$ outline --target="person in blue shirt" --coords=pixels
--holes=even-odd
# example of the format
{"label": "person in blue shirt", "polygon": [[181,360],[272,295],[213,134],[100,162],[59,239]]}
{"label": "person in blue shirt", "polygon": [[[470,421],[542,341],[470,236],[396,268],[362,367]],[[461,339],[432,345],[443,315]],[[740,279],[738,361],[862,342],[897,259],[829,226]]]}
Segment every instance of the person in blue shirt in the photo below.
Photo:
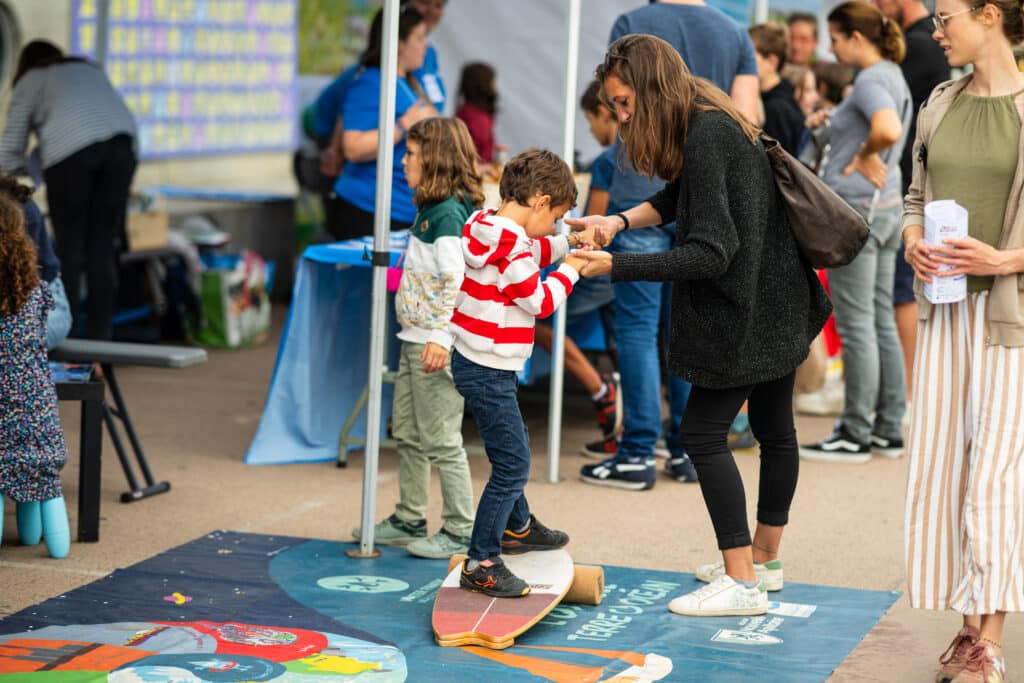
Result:
{"label": "person in blue shirt", "polygon": [[392,230],[409,228],[415,217],[416,208],[412,200],[413,192],[407,183],[401,161],[406,149],[405,132],[420,120],[437,115],[437,110],[429,101],[414,73],[423,65],[427,46],[426,37],[427,26],[423,16],[413,7],[405,6],[399,15],[395,124],[385,131],[378,130],[379,107],[381,83],[382,12],[378,12],[373,21],[368,44],[359,61],[361,69],[346,90],[342,111],[344,126],[343,141],[346,163],[334,187],[333,207],[327,229],[335,239],[342,240],[372,234],[373,230],[376,191],[378,138],[380,134],[389,135],[395,141],[392,176],[391,226]]}
{"label": "person in blue shirt", "polygon": [[[445,87],[440,75],[437,55],[433,45],[428,43],[423,65],[414,71],[414,75],[421,84],[428,99],[439,112],[444,112],[447,96]],[[405,5],[410,6],[423,15],[428,36],[435,29],[442,19],[447,0],[406,0]]]}

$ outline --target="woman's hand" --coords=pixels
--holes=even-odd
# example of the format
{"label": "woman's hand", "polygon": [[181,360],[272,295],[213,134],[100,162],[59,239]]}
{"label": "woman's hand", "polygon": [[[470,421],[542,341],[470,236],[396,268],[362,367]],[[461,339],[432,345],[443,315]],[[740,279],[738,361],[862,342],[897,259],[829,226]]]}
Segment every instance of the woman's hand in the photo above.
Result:
{"label": "woman's hand", "polygon": [[584,231],[584,235],[589,233],[593,235],[593,245],[598,246],[608,246],[618,232],[624,228],[622,219],[614,216],[591,215],[583,218],[565,218],[564,222],[575,232]]}
{"label": "woman's hand", "polygon": [[999,250],[982,241],[970,237],[963,239],[946,238],[943,242],[943,246],[930,246],[931,258],[939,264],[951,266],[954,268],[936,273],[940,277],[954,277],[959,275],[990,276],[1006,275],[1013,272],[1011,255],[1005,251]]}
{"label": "woman's hand", "polygon": [[851,175],[855,172],[858,172],[874,185],[879,188],[884,187],[886,181],[887,171],[886,165],[878,153],[872,153],[865,155],[858,152],[853,158],[848,166],[843,170],[843,174],[847,176]]}
{"label": "woman's hand", "polygon": [[583,262],[582,267],[576,269],[582,276],[591,277],[603,275],[611,273],[612,269],[613,257],[611,253],[604,251],[574,251],[569,258],[572,258]]}
{"label": "woman's hand", "polygon": [[423,367],[423,371],[428,374],[443,369],[447,366],[449,358],[449,350],[433,342],[426,342],[420,359]]}
{"label": "woman's hand", "polygon": [[436,115],[436,110],[432,107],[418,100],[406,110],[398,120],[403,130],[407,132],[415,124],[422,120]]}
{"label": "woman's hand", "polygon": [[924,282],[931,282],[933,277],[938,274],[938,264],[932,257],[931,249],[922,237],[915,237],[905,240],[904,257],[907,263],[911,266],[918,278]]}

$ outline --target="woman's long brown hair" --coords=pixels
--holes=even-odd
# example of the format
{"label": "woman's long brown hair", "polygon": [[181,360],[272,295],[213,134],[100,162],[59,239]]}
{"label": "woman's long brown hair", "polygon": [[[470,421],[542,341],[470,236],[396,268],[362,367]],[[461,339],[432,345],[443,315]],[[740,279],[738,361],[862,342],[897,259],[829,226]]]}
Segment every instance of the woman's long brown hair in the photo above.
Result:
{"label": "woman's long brown hair", "polygon": [[39,284],[36,250],[24,227],[24,220],[21,206],[11,199],[6,192],[0,195],[0,316],[8,316],[16,314],[28,300],[32,292]]}
{"label": "woman's long brown hair", "polygon": [[476,207],[482,206],[484,199],[481,176],[477,170],[477,151],[466,125],[460,120],[452,118],[433,117],[420,120],[408,130],[408,140],[418,143],[420,149],[421,177],[416,190],[414,200],[417,205],[439,202],[453,196],[462,201],[469,200]]}
{"label": "woman's long brown hair", "polygon": [[760,130],[739,111],[728,96],[711,82],[692,75],[679,54],[668,42],[651,35],[631,34],[618,39],[609,48],[604,61],[596,70],[596,77],[603,85],[608,76],[615,76],[635,92],[635,110],[629,121],[620,124],[619,130],[626,147],[629,160],[634,169],[651,177],[655,175],[672,182],[680,173],[684,163],[683,153],[690,116],[695,111],[721,111],[735,120],[752,144],[759,138]]}

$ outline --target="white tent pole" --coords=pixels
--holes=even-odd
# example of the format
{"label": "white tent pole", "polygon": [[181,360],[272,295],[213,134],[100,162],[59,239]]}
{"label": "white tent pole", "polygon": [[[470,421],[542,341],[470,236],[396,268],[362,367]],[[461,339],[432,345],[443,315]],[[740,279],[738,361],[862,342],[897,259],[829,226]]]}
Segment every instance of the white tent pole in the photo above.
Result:
{"label": "white tent pole", "polygon": [[754,24],[762,24],[767,22],[769,17],[769,4],[768,0],[754,0],[753,17]]}
{"label": "white tent pole", "polygon": [[374,224],[374,245],[372,257],[372,305],[368,376],[368,390],[360,547],[358,551],[349,551],[349,555],[367,557],[380,555],[374,548],[374,532],[381,417],[382,388],[386,326],[385,313],[387,303],[386,270],[390,262],[390,223],[394,149],[395,101],[396,97],[399,0],[386,0],[383,11],[382,34],[380,107],[378,124],[379,136],[377,160],[376,194]]}
{"label": "white tent pole", "polygon": [[[553,325],[552,363],[550,385],[549,410],[548,453],[549,458],[548,481],[556,484],[559,480],[560,443],[562,416],[564,373],[564,345],[566,325],[565,305],[556,312]],[[566,45],[566,75],[564,101],[562,157],[572,166],[574,160],[575,140],[575,112],[580,34],[580,0],[567,0],[568,11]]]}

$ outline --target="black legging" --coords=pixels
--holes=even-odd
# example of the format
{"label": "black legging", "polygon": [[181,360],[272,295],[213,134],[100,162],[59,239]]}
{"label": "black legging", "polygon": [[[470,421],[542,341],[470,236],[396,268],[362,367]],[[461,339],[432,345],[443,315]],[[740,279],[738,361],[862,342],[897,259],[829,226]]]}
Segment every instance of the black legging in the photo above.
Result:
{"label": "black legging", "polygon": [[744,401],[748,400],[748,413],[752,431],[760,444],[761,456],[757,520],[765,525],[784,526],[788,520],[788,513],[798,480],[799,458],[792,408],[795,371],[782,378],[759,384],[727,389],[710,389],[693,386],[681,428],[682,443],[698,472],[702,494],[711,517],[720,551],[751,545],[743,483],[727,441],[729,428]]}
{"label": "black legging", "polygon": [[[127,202],[136,165],[133,137],[126,135],[118,135],[110,139],[87,146],[54,165],[44,170],[50,215],[55,235],[55,249],[61,264],[61,274],[73,319],[72,336],[83,336],[94,339],[110,339],[118,284],[118,253],[124,242]],[[79,280],[84,270],[88,289],[85,330],[79,329],[81,289]]]}

